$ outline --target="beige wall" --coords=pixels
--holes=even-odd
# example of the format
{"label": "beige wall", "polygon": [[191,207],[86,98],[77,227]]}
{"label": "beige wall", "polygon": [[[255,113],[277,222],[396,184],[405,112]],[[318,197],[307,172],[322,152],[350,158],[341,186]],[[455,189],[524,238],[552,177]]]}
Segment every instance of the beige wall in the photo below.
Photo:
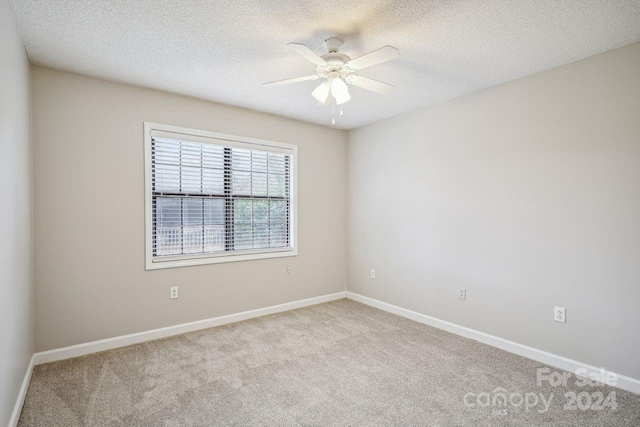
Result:
{"label": "beige wall", "polygon": [[[429,108],[426,108],[349,132],[348,169],[349,195],[349,290],[380,300],[640,379],[640,186],[640,42]],[[567,324],[552,321],[553,306],[566,306]],[[455,299],[459,287],[468,289],[466,302]],[[377,279],[369,279],[369,269],[376,268]]]}
{"label": "beige wall", "polygon": [[[118,84],[34,66],[33,73],[35,202],[36,288],[36,350],[40,351],[192,321],[343,291],[346,287],[346,132],[265,114],[156,91]],[[299,256],[291,258],[292,274],[287,274],[287,258],[144,271],[143,121],[147,121],[297,144],[299,169]],[[169,286],[180,286],[180,299],[171,301],[169,297]]]}
{"label": "beige wall", "polygon": [[0,0],[0,205],[0,318],[1,322],[0,333],[0,425],[7,425],[12,412],[33,351],[33,302],[32,279],[31,194],[30,80],[29,63],[7,0]]}

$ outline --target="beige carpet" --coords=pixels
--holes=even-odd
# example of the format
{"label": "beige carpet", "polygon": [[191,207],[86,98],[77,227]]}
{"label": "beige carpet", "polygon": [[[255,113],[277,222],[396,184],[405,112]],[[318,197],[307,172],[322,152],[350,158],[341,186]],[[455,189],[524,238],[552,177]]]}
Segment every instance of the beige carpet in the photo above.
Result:
{"label": "beige carpet", "polygon": [[[640,426],[640,396],[609,387],[575,386],[576,378],[571,378],[566,386],[551,387],[546,380],[542,386],[536,385],[536,369],[542,367],[539,363],[348,300],[341,300],[320,305],[36,367],[20,420],[20,426],[194,426],[234,425],[294,426],[298,425],[353,426],[407,425],[418,426]],[[582,408],[564,409],[570,392],[586,394],[581,399]],[[595,405],[599,399],[599,391],[605,398],[614,391],[617,408],[611,409],[612,398],[604,405],[587,406],[587,396]],[[548,400],[554,394],[547,411],[541,400],[535,407],[533,394]],[[501,392],[508,397],[507,405],[502,405]],[[530,399],[528,406],[520,399]]]}

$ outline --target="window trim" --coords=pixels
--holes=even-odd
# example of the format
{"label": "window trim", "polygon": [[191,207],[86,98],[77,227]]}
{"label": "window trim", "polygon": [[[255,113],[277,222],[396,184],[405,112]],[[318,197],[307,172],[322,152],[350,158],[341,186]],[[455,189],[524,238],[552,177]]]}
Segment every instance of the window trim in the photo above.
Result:
{"label": "window trim", "polygon": [[[297,171],[298,167],[297,158],[297,146],[292,144],[237,136],[149,122],[144,122],[144,167],[145,225],[145,269],[150,270],[188,266],[233,262],[293,256],[298,256],[298,242]],[[290,155],[292,159],[291,186],[290,222],[289,228],[291,248],[278,248],[239,250],[228,253],[223,252],[200,254],[178,255],[154,260],[152,241],[153,226],[152,197],[152,135],[154,131],[166,134],[170,137],[189,139],[199,142],[220,144],[231,147],[236,147],[261,149]]]}

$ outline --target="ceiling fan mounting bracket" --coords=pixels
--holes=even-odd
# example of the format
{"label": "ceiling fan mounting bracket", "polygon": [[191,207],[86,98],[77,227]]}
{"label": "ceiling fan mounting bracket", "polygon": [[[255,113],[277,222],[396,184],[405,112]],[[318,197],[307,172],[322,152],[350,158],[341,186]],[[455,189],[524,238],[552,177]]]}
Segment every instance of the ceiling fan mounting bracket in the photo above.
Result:
{"label": "ceiling fan mounting bracket", "polygon": [[334,37],[332,37],[325,40],[325,46],[328,52],[331,53],[337,53],[342,45],[343,44],[342,40],[339,39]]}

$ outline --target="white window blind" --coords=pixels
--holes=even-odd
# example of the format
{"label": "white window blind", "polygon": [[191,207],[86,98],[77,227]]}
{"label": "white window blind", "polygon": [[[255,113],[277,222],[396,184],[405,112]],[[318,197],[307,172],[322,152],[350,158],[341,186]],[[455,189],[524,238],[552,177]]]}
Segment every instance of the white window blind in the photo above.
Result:
{"label": "white window blind", "polygon": [[293,205],[292,194],[294,158],[290,149],[227,139],[213,138],[150,130],[150,173],[151,255],[153,263],[190,259],[287,252],[293,250]]}

